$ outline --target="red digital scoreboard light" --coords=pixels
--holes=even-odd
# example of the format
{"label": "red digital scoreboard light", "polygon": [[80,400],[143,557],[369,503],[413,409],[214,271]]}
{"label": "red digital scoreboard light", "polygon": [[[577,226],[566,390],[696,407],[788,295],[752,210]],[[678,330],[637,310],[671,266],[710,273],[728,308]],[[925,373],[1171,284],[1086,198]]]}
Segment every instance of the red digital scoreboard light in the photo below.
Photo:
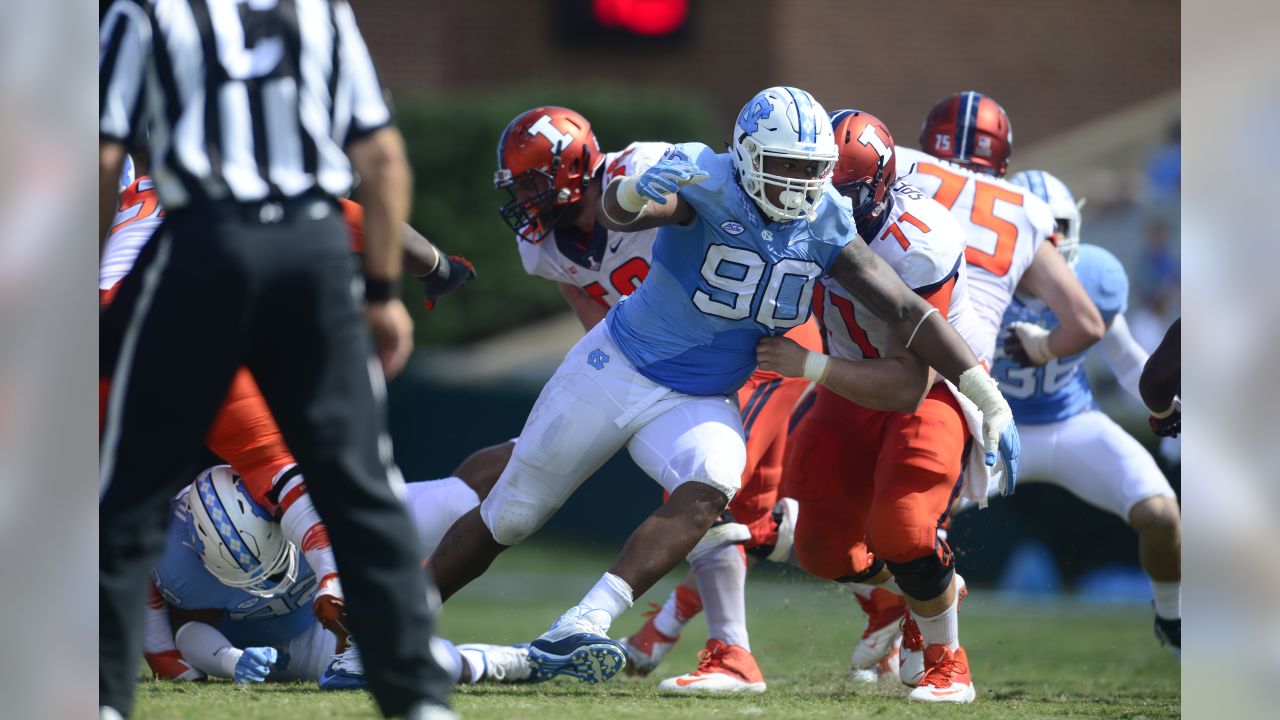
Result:
{"label": "red digital scoreboard light", "polygon": [[693,0],[556,0],[552,5],[552,20],[554,32],[561,39],[577,45],[608,45],[620,42],[633,46],[646,45],[656,42],[679,42],[687,35]]}

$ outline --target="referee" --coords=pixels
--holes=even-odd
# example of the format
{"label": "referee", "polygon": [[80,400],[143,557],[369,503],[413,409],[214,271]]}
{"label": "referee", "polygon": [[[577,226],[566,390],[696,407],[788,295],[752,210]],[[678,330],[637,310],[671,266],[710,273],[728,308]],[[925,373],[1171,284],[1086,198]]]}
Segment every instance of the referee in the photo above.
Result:
{"label": "referee", "polygon": [[[449,678],[431,655],[428,589],[412,524],[392,488],[402,484],[385,430],[383,373],[397,373],[410,353],[412,322],[399,297],[401,229],[408,216],[410,180],[401,137],[393,125],[365,44],[346,0],[116,0],[100,23],[100,241],[115,210],[118,175],[127,149],[147,149],[166,216],[102,324],[121,329],[119,346],[102,350],[101,365],[112,381],[100,446],[100,700],[102,718],[129,715],[139,660],[147,573],[163,546],[168,499],[199,470],[203,438],[238,365],[250,368],[306,478],[311,497],[327,527],[346,593],[351,631],[359,638],[371,692],[386,716],[453,718],[445,703]],[[365,208],[363,308],[349,238],[334,198],[351,190],[355,167]]]}

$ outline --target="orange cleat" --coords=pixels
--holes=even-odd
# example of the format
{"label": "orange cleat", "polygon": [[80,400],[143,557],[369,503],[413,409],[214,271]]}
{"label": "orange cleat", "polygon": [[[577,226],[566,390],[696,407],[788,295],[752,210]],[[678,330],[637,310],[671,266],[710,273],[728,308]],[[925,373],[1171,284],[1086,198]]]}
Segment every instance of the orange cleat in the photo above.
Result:
{"label": "orange cleat", "polygon": [[918,685],[908,696],[908,700],[922,702],[972,703],[977,695],[971,678],[966,654],[962,647],[953,651],[945,645],[931,645],[924,650],[925,668],[924,676]]}
{"label": "orange cleat", "polygon": [[679,636],[668,636],[657,630],[654,620],[661,607],[651,602],[651,609],[643,614],[647,620],[640,630],[628,637],[622,638],[620,642],[627,653],[627,663],[625,672],[629,675],[646,676],[656,667],[679,639]]}
{"label": "orange cleat", "polygon": [[717,639],[710,639],[704,649],[698,653],[699,665],[694,672],[665,680],[660,683],[658,689],[662,691],[682,693],[708,693],[765,692],[766,683],[752,654],[742,646],[729,644]]}
{"label": "orange cleat", "polygon": [[[875,683],[880,673],[883,660],[896,649],[901,632],[899,626],[907,611],[904,601],[898,596],[884,589],[876,588],[870,598],[854,595],[869,620],[851,656],[850,676],[856,680]],[[898,658],[894,657],[895,671]]]}

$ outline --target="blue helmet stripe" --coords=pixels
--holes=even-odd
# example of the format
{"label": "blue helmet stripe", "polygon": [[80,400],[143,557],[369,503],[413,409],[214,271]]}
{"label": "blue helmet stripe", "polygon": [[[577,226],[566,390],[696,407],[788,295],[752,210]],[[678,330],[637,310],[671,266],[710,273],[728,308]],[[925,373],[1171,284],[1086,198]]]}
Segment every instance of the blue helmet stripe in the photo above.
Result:
{"label": "blue helmet stripe", "polygon": [[799,125],[799,141],[811,143],[816,141],[816,123],[813,111],[813,105],[807,92],[790,87],[785,87],[793,101],[796,105]]}
{"label": "blue helmet stripe", "polygon": [[976,136],[978,112],[982,95],[973,91],[965,91],[961,96],[956,135],[960,145],[955,157],[962,160],[967,160],[971,155]]}
{"label": "blue helmet stripe", "polygon": [[1031,190],[1039,198],[1047,203],[1050,201],[1049,194],[1044,179],[1043,171],[1035,170],[1027,174]]}
{"label": "blue helmet stripe", "polygon": [[206,473],[196,482],[196,489],[206,513],[213,521],[215,527],[224,545],[228,546],[233,557],[242,570],[249,572],[254,569],[254,563],[246,562],[234,548],[238,547],[243,548],[243,552],[251,558],[248,548],[235,525],[231,521],[224,505],[212,485],[210,474]]}

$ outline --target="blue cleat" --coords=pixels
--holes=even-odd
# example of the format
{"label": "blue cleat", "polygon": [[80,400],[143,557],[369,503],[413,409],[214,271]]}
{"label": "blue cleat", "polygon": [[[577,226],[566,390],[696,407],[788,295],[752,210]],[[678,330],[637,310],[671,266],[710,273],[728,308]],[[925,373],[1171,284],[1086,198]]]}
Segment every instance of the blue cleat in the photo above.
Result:
{"label": "blue cleat", "polygon": [[608,680],[623,670],[626,664],[626,652],[620,643],[609,638],[602,625],[591,617],[607,615],[602,611],[575,606],[561,616],[550,629],[529,646],[528,656],[532,669],[530,680],[539,682],[563,675],[593,684]]}
{"label": "blue cleat", "polygon": [[319,688],[326,691],[357,690],[366,688],[367,684],[365,677],[362,660],[357,646],[352,644],[344,652],[334,656],[333,660],[323,672],[318,680]]}

